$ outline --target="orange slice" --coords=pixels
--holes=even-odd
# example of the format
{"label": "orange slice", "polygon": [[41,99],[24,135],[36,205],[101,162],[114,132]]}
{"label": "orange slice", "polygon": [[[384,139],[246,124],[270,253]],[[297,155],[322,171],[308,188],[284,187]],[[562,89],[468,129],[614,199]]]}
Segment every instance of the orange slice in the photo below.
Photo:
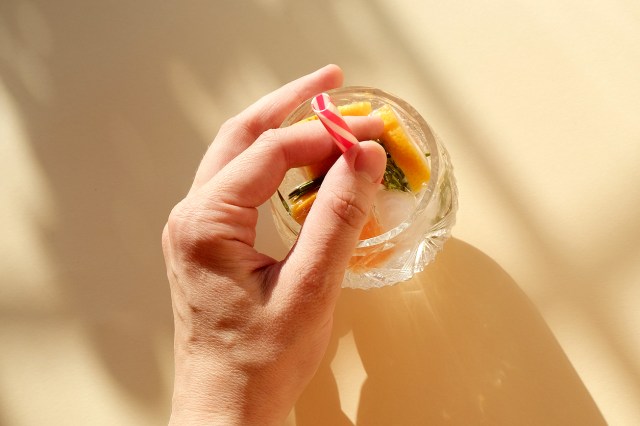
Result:
{"label": "orange slice", "polygon": [[362,101],[358,102],[354,102],[349,104],[338,106],[340,113],[344,116],[364,116],[369,115],[372,111],[372,107],[370,102],[366,101]]}
{"label": "orange slice", "polygon": [[[339,113],[344,116],[365,116],[369,115],[372,111],[372,107],[370,101],[360,101],[338,106]],[[315,115],[301,119],[298,123],[316,120],[319,118]]]}
{"label": "orange slice", "polygon": [[339,151],[330,156],[323,160],[323,161],[306,166],[303,167],[304,173],[307,179],[312,180],[322,176],[326,175],[329,170],[337,160],[340,155]]}
{"label": "orange slice", "polygon": [[290,213],[294,220],[301,225],[303,224],[310,211],[311,208],[317,196],[317,190],[305,194],[302,196],[291,205],[291,209]]}
{"label": "orange slice", "polygon": [[393,249],[389,249],[384,251],[370,253],[363,256],[352,256],[350,260],[348,265],[349,269],[355,272],[360,273],[364,272],[372,268],[379,267],[383,265],[390,257]]}
{"label": "orange slice", "polygon": [[[386,251],[370,253],[363,256],[354,256],[350,259],[349,268],[354,271],[362,271],[374,267],[379,266],[388,259],[391,253],[391,249]],[[371,211],[367,222],[364,226],[359,237],[360,240],[368,239],[382,234],[383,230],[381,225],[373,213]]]}
{"label": "orange slice", "polygon": [[369,239],[382,234],[382,228],[376,217],[374,216],[373,212],[369,212],[369,216],[367,221],[362,229],[359,239],[362,240]]}
{"label": "orange slice", "polygon": [[384,121],[384,130],[380,139],[386,149],[396,164],[404,173],[410,188],[413,192],[418,192],[424,183],[428,182],[430,178],[430,168],[426,156],[409,136],[390,105],[387,104],[373,111],[373,115],[379,116]]}

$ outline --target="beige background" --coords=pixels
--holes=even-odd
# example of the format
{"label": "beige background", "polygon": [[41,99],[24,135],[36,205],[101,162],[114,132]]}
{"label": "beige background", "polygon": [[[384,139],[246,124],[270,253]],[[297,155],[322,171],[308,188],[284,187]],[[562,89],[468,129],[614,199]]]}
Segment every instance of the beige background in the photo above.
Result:
{"label": "beige background", "polygon": [[[338,306],[335,335],[325,362],[288,421],[299,425],[358,424],[600,424],[631,425],[640,424],[640,166],[640,4],[635,1],[337,1],[309,2],[284,0],[162,2],[146,0],[127,2],[2,0],[0,12],[0,425],[162,425],[168,417],[172,376],[170,302],[160,248],[160,231],[170,209],[186,191],[198,162],[221,122],[261,95],[298,76],[332,61],[344,67],[347,85],[374,85],[401,96],[419,109],[446,142],[456,167],[461,205],[453,239],[432,267],[409,283],[371,292],[345,291]],[[283,256],[267,208],[262,210],[257,246],[275,256]]]}

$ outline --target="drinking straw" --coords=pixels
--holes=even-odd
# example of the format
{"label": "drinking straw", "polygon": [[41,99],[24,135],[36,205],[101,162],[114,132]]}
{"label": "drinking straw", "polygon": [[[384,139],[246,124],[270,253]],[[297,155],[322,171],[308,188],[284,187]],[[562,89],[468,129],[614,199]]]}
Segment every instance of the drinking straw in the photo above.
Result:
{"label": "drinking straw", "polygon": [[311,102],[312,109],[318,117],[334,141],[343,153],[359,141],[353,134],[340,113],[337,107],[333,104],[329,95],[325,93],[321,93],[313,98]]}

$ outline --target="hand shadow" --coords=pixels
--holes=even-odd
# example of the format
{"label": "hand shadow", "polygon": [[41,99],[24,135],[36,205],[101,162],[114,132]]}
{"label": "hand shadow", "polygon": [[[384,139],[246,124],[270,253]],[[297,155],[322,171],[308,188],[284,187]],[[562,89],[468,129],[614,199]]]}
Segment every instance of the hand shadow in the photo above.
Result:
{"label": "hand shadow", "polygon": [[[504,270],[485,254],[460,240],[452,239],[432,265],[409,282],[371,291],[344,290],[336,310],[334,335],[328,352],[318,372],[295,407],[296,424],[300,426],[319,425],[353,425],[352,419],[359,425],[477,425],[597,425],[606,424],[596,405],[545,322],[526,296]],[[362,373],[347,371],[350,366],[362,365],[367,378],[362,382]],[[332,363],[338,351],[341,359],[349,358],[351,362]],[[349,413],[345,407],[356,407]]]}

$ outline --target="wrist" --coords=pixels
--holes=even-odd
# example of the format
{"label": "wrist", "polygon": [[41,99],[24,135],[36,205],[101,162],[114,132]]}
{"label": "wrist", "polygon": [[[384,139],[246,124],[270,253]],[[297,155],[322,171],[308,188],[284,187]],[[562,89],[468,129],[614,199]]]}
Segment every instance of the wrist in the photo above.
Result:
{"label": "wrist", "polygon": [[281,425],[290,408],[286,407],[287,412],[282,413],[278,408],[277,399],[277,392],[269,396],[263,390],[259,384],[251,381],[245,372],[231,370],[227,367],[220,366],[210,360],[201,360],[197,363],[192,357],[176,363],[176,368],[170,425],[223,425],[227,426],[242,425]]}
{"label": "wrist", "polygon": [[197,361],[192,358],[176,356],[176,366],[170,425],[238,425],[247,424],[243,422],[242,407],[243,399],[241,395],[244,384],[240,377],[236,377],[223,369],[216,368],[215,362]]}
{"label": "wrist", "polygon": [[232,415],[228,415],[208,413],[177,408],[173,408],[168,426],[204,426],[215,425],[233,426],[247,424],[242,422],[242,420]]}
{"label": "wrist", "polygon": [[204,398],[196,395],[185,394],[181,395],[174,395],[174,397],[169,425],[183,425],[194,426],[207,425],[236,426],[255,425],[274,426],[281,425],[284,420],[274,412],[270,412],[268,401],[265,401],[261,404],[253,404],[249,407],[247,403],[237,404],[233,403],[229,404],[222,403],[218,400],[207,403]]}

